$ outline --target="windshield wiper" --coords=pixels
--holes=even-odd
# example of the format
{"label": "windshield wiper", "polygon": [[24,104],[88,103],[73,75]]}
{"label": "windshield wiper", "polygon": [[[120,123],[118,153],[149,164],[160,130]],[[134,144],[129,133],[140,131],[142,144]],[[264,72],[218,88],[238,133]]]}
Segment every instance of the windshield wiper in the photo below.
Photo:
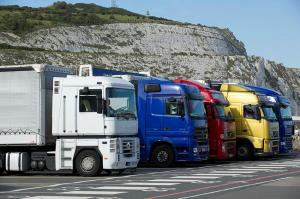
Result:
{"label": "windshield wiper", "polygon": [[136,119],[136,115],[134,113],[130,112],[120,112],[122,113],[117,113],[116,116],[119,117],[123,117],[127,118],[130,117]]}

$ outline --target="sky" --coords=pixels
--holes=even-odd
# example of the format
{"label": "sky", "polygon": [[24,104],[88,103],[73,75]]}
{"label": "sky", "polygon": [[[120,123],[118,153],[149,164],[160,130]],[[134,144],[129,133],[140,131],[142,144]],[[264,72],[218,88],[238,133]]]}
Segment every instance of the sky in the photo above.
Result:
{"label": "sky", "polygon": [[[182,22],[188,22],[196,24],[201,24],[209,26],[215,26],[223,28],[229,28],[234,34],[238,40],[242,41],[245,45],[248,55],[253,55],[262,56],[267,59],[282,63],[288,67],[300,67],[300,0],[115,0],[118,7],[142,14],[146,14],[148,10],[152,16],[162,17]],[[51,4],[58,0],[0,0],[0,5],[15,5],[37,7],[43,7]],[[111,7],[111,0],[64,0],[69,3],[93,3],[107,7]]]}

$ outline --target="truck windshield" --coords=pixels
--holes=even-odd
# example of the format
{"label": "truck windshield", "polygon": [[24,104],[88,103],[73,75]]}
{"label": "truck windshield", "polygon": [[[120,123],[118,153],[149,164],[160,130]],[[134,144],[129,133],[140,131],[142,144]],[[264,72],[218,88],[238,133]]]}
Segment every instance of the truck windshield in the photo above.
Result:
{"label": "truck windshield", "polygon": [[219,118],[223,119],[227,118],[226,117],[224,106],[220,105],[216,105],[216,107],[217,113]]}
{"label": "truck windshield", "polygon": [[291,120],[292,119],[291,110],[290,106],[286,107],[281,107],[280,109],[280,113],[283,120]]}
{"label": "truck windshield", "polygon": [[189,102],[189,108],[190,116],[193,117],[199,118],[203,118],[207,115],[206,114],[203,101],[201,100],[194,99],[190,99]]}
{"label": "truck windshield", "polygon": [[262,108],[264,115],[265,119],[271,121],[276,121],[277,119],[272,107],[262,107]]}
{"label": "truck windshield", "polygon": [[136,118],[136,109],[135,98],[135,94],[133,89],[113,88],[108,88],[107,91],[107,101],[108,99],[107,108],[107,116],[110,117],[119,117],[132,118]]}

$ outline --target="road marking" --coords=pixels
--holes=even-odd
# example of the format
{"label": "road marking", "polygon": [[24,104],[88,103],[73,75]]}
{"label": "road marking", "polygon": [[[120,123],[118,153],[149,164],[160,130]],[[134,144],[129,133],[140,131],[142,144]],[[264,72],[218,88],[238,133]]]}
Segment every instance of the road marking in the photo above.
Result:
{"label": "road marking", "polygon": [[[211,189],[215,189],[219,187],[225,187],[223,186],[233,185],[238,183],[240,182],[236,182],[232,181],[234,182],[230,182],[223,184],[215,185],[203,187],[192,189],[182,191],[178,192],[169,193],[164,195],[151,196],[145,199],[152,199],[163,198],[173,196],[173,197],[179,195],[186,194],[190,194],[188,193],[204,190]],[[254,181],[276,177],[287,175],[296,174],[296,173],[300,173],[300,170],[296,171],[288,172],[277,174],[260,177],[255,178],[244,181],[248,183]],[[276,180],[284,179],[287,177],[283,177]],[[267,180],[266,182],[268,182]]]}
{"label": "road marking", "polygon": [[97,187],[92,189],[103,190],[143,190],[156,189],[156,187],[138,187],[122,186],[104,186],[100,187]]}
{"label": "road marking", "polygon": [[223,192],[231,190],[233,190],[246,187],[254,186],[268,183],[278,181],[286,178],[281,178],[277,179],[271,180],[260,182],[250,184],[242,185],[234,187],[223,189],[215,191],[208,192],[194,195],[190,196],[182,197],[177,199],[184,199],[193,198],[205,195],[208,195],[216,193]]}
{"label": "road marking", "polygon": [[26,199],[59,199],[57,198],[66,199],[88,199],[92,197],[87,197],[71,196],[34,196],[32,197],[26,197]]}
{"label": "road marking", "polygon": [[[51,185],[41,186],[25,188],[18,189],[7,191],[0,191],[0,194],[5,193],[11,193],[24,191],[37,189],[48,188],[60,186],[65,185],[79,184],[84,183],[91,182],[102,181],[109,180],[122,179],[126,178],[135,177],[146,175],[151,175],[159,173],[159,174],[163,173],[167,173],[171,171],[177,171],[175,170],[167,170],[169,171],[164,171],[148,173],[145,173],[130,175],[118,177],[113,177],[101,178],[90,180],[86,180],[74,182],[62,183],[55,184]],[[2,180],[2,177],[1,178]]]}
{"label": "road marking", "polygon": [[184,178],[189,179],[216,179],[221,177],[215,176],[176,176],[174,177],[170,177],[173,178],[181,178],[186,179]]}
{"label": "road marking", "polygon": [[128,193],[126,192],[121,192],[117,191],[119,192],[111,191],[70,191],[68,192],[62,192],[59,194],[69,194],[84,195],[115,195],[124,193]]}
{"label": "road marking", "polygon": [[283,169],[286,167],[273,167],[267,166],[269,167],[263,166],[265,167],[257,166],[249,166],[245,167],[241,167],[243,168],[256,169]]}
{"label": "road marking", "polygon": [[238,176],[242,174],[232,173],[209,173],[207,174],[194,174],[192,175],[201,176]]}
{"label": "road marking", "polygon": [[279,166],[292,167],[300,167],[300,165],[286,164],[276,164],[271,166]]}
{"label": "road marking", "polygon": [[293,166],[300,166],[299,164],[285,163],[271,163],[271,165],[277,165],[275,166],[279,165],[278,166],[284,165]]}
{"label": "road marking", "polygon": [[224,171],[214,171],[211,173],[223,173],[238,174],[250,174],[258,172],[256,171],[230,171],[226,170]]}
{"label": "road marking", "polygon": [[147,181],[156,182],[206,182],[202,180],[190,179],[155,179],[153,180],[149,180]]}
{"label": "road marking", "polygon": [[272,167],[277,168],[278,166],[278,168],[286,166],[284,165],[257,165],[260,167]]}
{"label": "road marking", "polygon": [[228,170],[235,171],[269,171],[273,169],[268,169],[258,168],[260,169],[256,168],[252,168],[254,169],[248,168],[239,168],[235,169],[230,169]]}
{"label": "road marking", "polygon": [[137,186],[141,185],[146,186],[171,186],[181,184],[179,183],[159,183],[143,182],[132,182],[128,183],[123,183],[126,185],[133,185]]}

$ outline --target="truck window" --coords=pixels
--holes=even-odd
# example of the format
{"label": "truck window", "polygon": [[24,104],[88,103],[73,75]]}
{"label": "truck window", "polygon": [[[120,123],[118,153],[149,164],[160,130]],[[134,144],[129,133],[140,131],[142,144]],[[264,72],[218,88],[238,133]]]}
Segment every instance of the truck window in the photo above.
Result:
{"label": "truck window", "polygon": [[100,89],[92,89],[87,92],[82,89],[81,89],[79,93],[79,112],[97,112],[97,97],[98,95],[101,99],[102,97],[102,90]]}
{"label": "truck window", "polygon": [[259,114],[259,111],[258,106],[250,105],[245,105],[244,108],[244,118],[252,119],[256,119]]}
{"label": "truck window", "polygon": [[180,115],[180,111],[181,113],[180,109],[181,107],[183,108],[178,101],[178,99],[170,98],[168,100],[167,98],[166,105],[166,114],[171,115]]}
{"label": "truck window", "polygon": [[110,117],[119,117],[132,118],[136,118],[137,113],[136,112],[135,94],[133,89],[113,88],[107,88],[107,101],[108,99],[107,108],[107,116]]}

